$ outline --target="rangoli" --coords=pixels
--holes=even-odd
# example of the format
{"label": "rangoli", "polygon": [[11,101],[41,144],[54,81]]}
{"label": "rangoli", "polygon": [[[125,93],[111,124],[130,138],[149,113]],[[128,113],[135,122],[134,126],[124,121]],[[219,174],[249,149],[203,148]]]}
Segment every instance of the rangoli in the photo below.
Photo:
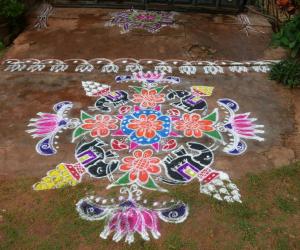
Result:
{"label": "rangoli", "polygon": [[49,17],[52,13],[54,9],[51,4],[43,2],[45,3],[41,4],[40,10],[40,14],[39,14],[35,23],[34,26],[35,29],[40,30],[44,29],[48,27],[48,19]]}
{"label": "rangoli", "polygon": [[105,24],[108,26],[118,26],[122,28],[122,33],[126,33],[134,29],[140,29],[145,30],[152,33],[156,33],[163,27],[169,26],[170,27],[175,27],[174,12],[153,11],[139,10],[132,9],[119,12],[111,13],[111,20]]}
{"label": "rangoli", "polygon": [[157,73],[151,72],[152,76],[149,78],[150,82],[161,81],[174,84],[179,83],[179,77],[165,77],[165,74],[177,71],[179,73],[185,75],[193,75],[199,72],[210,75],[223,74],[229,72],[239,74],[251,73],[252,72],[266,73],[270,71],[272,65],[280,61],[277,60],[249,61],[241,61],[243,62],[225,60],[219,61],[201,61],[171,60],[145,59],[123,58],[119,58],[112,60],[106,58],[80,59],[67,59],[63,60],[55,59],[46,59],[42,60],[29,58],[31,59],[7,59],[2,62],[0,66],[0,70],[8,72],[50,72],[54,73],[65,72],[92,73],[96,72],[107,73],[117,73],[122,70],[132,73],[132,75],[124,75],[117,78],[117,82],[138,81],[143,77],[139,72],[150,67]]}
{"label": "rangoli", "polygon": [[173,185],[186,185],[198,180],[200,193],[208,195],[220,201],[233,202],[242,202],[239,190],[226,173],[214,168],[214,152],[219,150],[226,154],[237,156],[247,152],[247,140],[264,141],[260,134],[264,133],[263,125],[258,125],[250,113],[239,112],[239,104],[230,98],[218,99],[214,108],[209,108],[209,98],[214,92],[214,86],[195,85],[187,89],[181,89],[181,81],[180,77],[162,75],[157,72],[145,72],[139,71],[129,75],[119,75],[115,77],[118,86],[129,85],[128,91],[120,90],[112,90],[108,83],[101,83],[93,81],[82,81],[82,87],[88,97],[95,98],[94,105],[87,110],[81,110],[79,118],[68,118],[68,112],[73,106],[71,101],[63,101],[54,105],[54,113],[38,113],[38,117],[30,120],[28,132],[35,138],[39,138],[36,148],[37,153],[46,156],[57,154],[58,149],[57,142],[58,138],[57,134],[67,129],[72,129],[72,143],[76,143],[73,163],[60,163],[38,182],[33,185],[33,190],[46,190],[78,185],[86,176],[97,179],[105,179],[110,182],[106,189],[120,189],[120,193],[126,196],[108,198],[91,196],[81,199],[77,204],[77,210],[82,218],[91,221],[105,219],[106,223],[99,237],[106,239],[112,235],[112,240],[117,242],[123,239],[130,244],[134,241],[134,235],[138,234],[145,240],[150,240],[150,233],[155,240],[160,237],[159,222],[181,223],[188,217],[189,207],[183,201],[155,202],[149,205],[146,199],[142,200],[143,190],[167,193]]}

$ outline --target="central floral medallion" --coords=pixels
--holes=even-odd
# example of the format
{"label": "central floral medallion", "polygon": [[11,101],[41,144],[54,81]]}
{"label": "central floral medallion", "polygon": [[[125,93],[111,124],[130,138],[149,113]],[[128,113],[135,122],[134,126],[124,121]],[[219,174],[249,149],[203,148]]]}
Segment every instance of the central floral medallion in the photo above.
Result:
{"label": "central floral medallion", "polygon": [[141,145],[151,145],[157,152],[159,149],[159,144],[162,138],[166,138],[170,136],[171,133],[177,136],[177,134],[171,131],[171,120],[169,116],[163,115],[160,111],[159,105],[156,110],[152,109],[148,109],[142,110],[136,106],[135,111],[131,114],[125,115],[124,117],[120,116],[121,120],[120,130],[115,133],[115,135],[120,135],[129,136],[131,141],[130,145],[130,149],[132,150]]}

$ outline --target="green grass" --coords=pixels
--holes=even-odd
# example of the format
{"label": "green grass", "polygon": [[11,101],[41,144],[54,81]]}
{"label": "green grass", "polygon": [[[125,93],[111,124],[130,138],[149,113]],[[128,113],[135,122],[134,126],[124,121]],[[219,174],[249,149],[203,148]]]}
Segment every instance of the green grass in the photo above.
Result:
{"label": "green grass", "polygon": [[170,194],[159,194],[155,192],[147,192],[147,200],[153,200],[166,197],[183,200],[190,205],[190,215],[185,223],[175,224],[161,223],[161,237],[158,241],[153,239],[149,242],[145,242],[136,234],[134,244],[129,246],[124,243],[114,243],[110,240],[103,240],[99,238],[99,233],[103,230],[104,221],[91,222],[80,219],[75,209],[76,202],[81,198],[97,190],[106,195],[117,196],[116,190],[104,191],[105,184],[98,182],[81,184],[75,187],[45,192],[35,192],[31,190],[31,185],[37,180],[22,178],[15,180],[4,180],[0,182],[0,214],[2,218],[0,225],[0,249],[84,249],[129,249],[162,250],[233,249],[300,249],[300,243],[299,239],[300,227],[298,222],[300,217],[300,205],[299,201],[300,193],[300,162],[282,168],[258,174],[250,174],[239,180],[233,181],[239,186],[243,200],[243,204],[229,204],[217,201],[199,193],[199,184],[195,182],[189,185],[170,188]]}
{"label": "green grass", "polygon": [[283,212],[288,213],[295,213],[297,208],[296,201],[294,201],[288,198],[284,198],[279,196],[278,195],[275,199],[276,204],[280,210],[281,209]]}
{"label": "green grass", "polygon": [[188,249],[193,250],[197,250],[197,242],[195,238],[195,241],[189,241],[180,236],[179,232],[175,234],[170,234],[167,238],[164,243],[164,249],[173,250]]}

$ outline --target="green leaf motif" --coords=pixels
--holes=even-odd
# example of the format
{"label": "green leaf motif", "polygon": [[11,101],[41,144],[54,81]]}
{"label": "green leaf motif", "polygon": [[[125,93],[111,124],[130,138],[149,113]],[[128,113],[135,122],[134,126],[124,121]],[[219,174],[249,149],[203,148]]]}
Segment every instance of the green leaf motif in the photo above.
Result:
{"label": "green leaf motif", "polygon": [[204,135],[205,134],[210,137],[217,140],[222,141],[223,141],[223,137],[222,136],[218,131],[214,130],[215,131],[210,131],[208,132],[204,131]]}
{"label": "green leaf motif", "polygon": [[80,116],[81,120],[90,119],[94,117],[92,116],[87,113],[83,111],[81,111],[81,115]]}
{"label": "green leaf motif", "polygon": [[88,132],[88,131],[85,130],[79,126],[79,127],[76,128],[73,132],[72,137],[72,141],[74,141],[78,138],[84,134]]}
{"label": "green leaf motif", "polygon": [[214,109],[214,111],[208,115],[201,119],[205,120],[209,120],[215,123],[218,119],[218,109]]}
{"label": "green leaf motif", "polygon": [[159,189],[159,188],[152,178],[150,177],[149,176],[148,182],[146,184],[140,185],[143,187],[149,189],[155,190]]}
{"label": "green leaf motif", "polygon": [[129,172],[123,175],[116,181],[112,184],[112,186],[119,185],[126,185],[130,183],[129,174]]}
{"label": "green leaf motif", "polygon": [[157,87],[154,89],[158,92],[157,93],[163,92],[161,91],[166,87],[164,86],[162,87]]}
{"label": "green leaf motif", "polygon": [[140,94],[141,93],[142,87],[140,87],[132,86],[132,87],[136,93]]}

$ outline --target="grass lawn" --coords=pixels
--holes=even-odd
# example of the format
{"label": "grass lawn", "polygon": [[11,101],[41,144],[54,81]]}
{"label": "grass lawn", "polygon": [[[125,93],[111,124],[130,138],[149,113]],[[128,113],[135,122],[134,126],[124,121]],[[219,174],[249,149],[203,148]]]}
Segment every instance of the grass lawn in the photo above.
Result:
{"label": "grass lawn", "polygon": [[[239,180],[234,180],[240,188],[244,204],[228,204],[219,202],[200,194],[197,182],[187,186],[174,188],[170,193],[170,197],[180,199],[190,204],[190,215],[184,223],[178,224],[161,223],[161,230],[162,238],[145,243],[135,234],[135,242],[130,246],[123,243],[114,243],[110,240],[103,240],[98,237],[103,228],[103,221],[91,222],[80,219],[75,209],[75,203],[86,194],[91,194],[93,190],[103,190],[105,186],[98,182],[81,184],[75,187],[58,190],[39,192],[31,191],[31,185],[38,179],[29,179],[1,180],[0,185],[0,249],[121,249],[170,250],[185,249],[190,250],[231,249],[276,249],[280,250],[295,249],[300,249],[300,162],[289,166],[255,175],[249,175]],[[155,199],[159,194],[152,192],[149,199]],[[106,193],[116,194],[116,190],[102,192]]]}

